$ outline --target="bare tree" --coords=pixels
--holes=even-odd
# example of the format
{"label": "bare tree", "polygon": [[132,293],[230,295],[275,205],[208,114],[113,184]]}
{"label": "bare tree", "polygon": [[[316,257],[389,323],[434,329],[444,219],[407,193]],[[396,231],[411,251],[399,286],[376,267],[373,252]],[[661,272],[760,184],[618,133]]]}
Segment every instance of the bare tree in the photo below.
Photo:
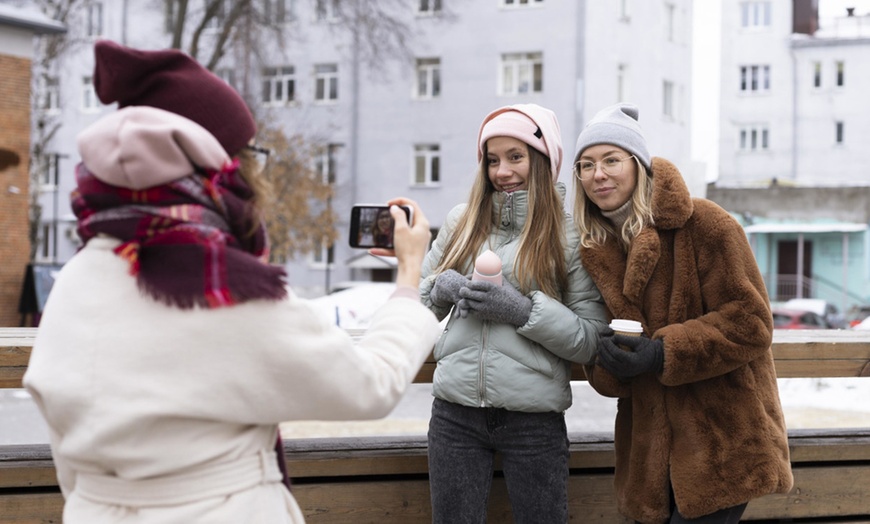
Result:
{"label": "bare tree", "polygon": [[[62,125],[59,113],[51,109],[53,104],[47,87],[57,80],[57,70],[59,62],[64,55],[84,41],[74,33],[42,34],[36,41],[36,48],[32,64],[31,110],[32,122],[30,161],[28,168],[30,183],[29,227],[30,253],[30,261],[34,260],[37,252],[42,214],[41,196],[43,191],[41,181],[44,177],[45,172],[52,168],[47,161],[53,139]],[[69,27],[74,27],[78,9],[84,4],[83,0],[35,0],[39,9],[50,18],[60,22]]]}

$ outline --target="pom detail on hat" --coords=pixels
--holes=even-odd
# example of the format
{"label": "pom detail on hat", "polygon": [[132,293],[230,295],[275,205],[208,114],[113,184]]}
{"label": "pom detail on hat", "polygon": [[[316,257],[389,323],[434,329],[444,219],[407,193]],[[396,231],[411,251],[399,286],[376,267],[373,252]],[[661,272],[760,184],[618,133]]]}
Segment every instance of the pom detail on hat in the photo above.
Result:
{"label": "pom detail on hat", "polygon": [[256,126],[253,116],[242,98],[231,86],[202,66],[189,56],[175,49],[147,51],[128,48],[108,40],[101,40],[95,43],[95,67],[93,79],[96,94],[103,104],[118,102],[119,108],[130,106],[149,106],[168,111],[192,120],[206,129],[217,139],[229,155],[236,155],[256,134]]}
{"label": "pom detail on hat", "polygon": [[637,105],[621,103],[601,109],[586,125],[579,135],[576,144],[574,161],[575,163],[586,149],[592,146],[602,144],[609,144],[617,146],[636,156],[649,172],[651,168],[651,159],[642,130],[638,123],[639,111]]}
{"label": "pom detail on hat", "polygon": [[560,128],[554,112],[536,104],[517,104],[511,106],[507,106],[494,110],[485,117],[481,126],[478,139],[478,161],[482,160],[485,143],[488,139],[498,136],[505,136],[515,138],[529,145],[549,158],[552,175],[554,180],[558,178],[561,167],[562,155],[563,150],[561,140]]}

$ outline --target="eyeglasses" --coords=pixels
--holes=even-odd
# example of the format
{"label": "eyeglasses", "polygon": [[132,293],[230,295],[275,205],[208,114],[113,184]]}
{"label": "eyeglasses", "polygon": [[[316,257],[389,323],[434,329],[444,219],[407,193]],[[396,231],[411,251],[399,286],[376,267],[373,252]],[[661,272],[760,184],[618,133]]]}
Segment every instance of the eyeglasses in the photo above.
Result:
{"label": "eyeglasses", "polygon": [[245,145],[243,149],[249,150],[259,164],[261,170],[265,169],[272,151],[268,149],[254,145]]}
{"label": "eyeglasses", "polygon": [[628,160],[636,158],[633,154],[629,156],[621,159],[614,156],[608,156],[598,162],[593,162],[586,160],[575,163],[574,168],[574,173],[575,177],[582,181],[588,181],[593,179],[599,165],[603,173],[609,176],[618,176],[622,174],[623,170],[623,163]]}

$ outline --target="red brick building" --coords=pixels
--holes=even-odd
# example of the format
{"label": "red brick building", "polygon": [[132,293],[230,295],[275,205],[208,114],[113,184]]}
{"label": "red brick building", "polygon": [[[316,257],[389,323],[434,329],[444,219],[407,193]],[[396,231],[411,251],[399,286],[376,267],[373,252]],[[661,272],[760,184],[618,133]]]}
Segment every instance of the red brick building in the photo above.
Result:
{"label": "red brick building", "polygon": [[22,324],[18,309],[24,276],[30,256],[30,244],[28,236],[29,182],[28,170],[30,143],[31,87],[31,61],[34,48],[33,43],[34,36],[38,34],[64,32],[63,26],[35,12],[0,4],[0,233],[0,315],[0,326],[17,326]]}

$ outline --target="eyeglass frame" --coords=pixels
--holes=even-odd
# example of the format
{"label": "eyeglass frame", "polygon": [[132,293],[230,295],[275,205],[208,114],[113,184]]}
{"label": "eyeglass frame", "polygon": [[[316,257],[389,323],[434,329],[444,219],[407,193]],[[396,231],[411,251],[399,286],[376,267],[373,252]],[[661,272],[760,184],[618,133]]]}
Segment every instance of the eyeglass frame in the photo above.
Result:
{"label": "eyeglass frame", "polygon": [[[581,181],[586,181],[594,179],[595,174],[598,170],[600,168],[602,172],[608,176],[621,176],[624,170],[623,163],[630,159],[637,159],[636,155],[632,154],[622,159],[618,159],[620,170],[619,172],[614,174],[607,171],[601,163],[606,160],[614,158],[614,156],[607,156],[597,162],[593,162],[586,160],[577,161],[574,165],[574,174],[575,178]],[[582,169],[578,165],[584,162],[588,162],[593,164],[593,168],[591,177],[587,179],[582,178]]]}

